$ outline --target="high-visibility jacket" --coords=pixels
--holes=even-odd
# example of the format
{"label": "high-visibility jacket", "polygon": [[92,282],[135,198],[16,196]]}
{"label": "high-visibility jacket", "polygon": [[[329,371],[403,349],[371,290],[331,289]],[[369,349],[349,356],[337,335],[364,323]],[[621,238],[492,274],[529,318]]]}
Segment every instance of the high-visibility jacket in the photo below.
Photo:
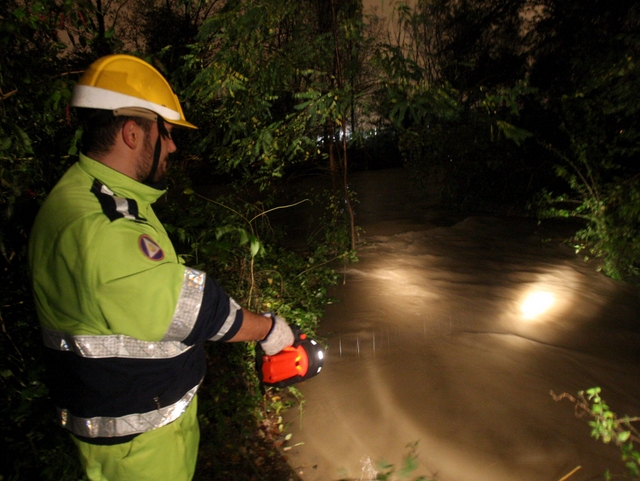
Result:
{"label": "high-visibility jacket", "polygon": [[152,210],[152,204],[165,192],[142,184],[81,154],[79,161],[68,170],[46,199],[37,216],[30,239],[29,256],[35,300],[47,354],[48,386],[58,409],[59,422],[79,439],[90,444],[117,444],[127,442],[140,434],[169,424],[182,415],[195,397],[206,368],[204,342],[208,340],[227,340],[233,337],[242,323],[242,309],[204,272],[184,266],[179,260],[164,228]]}

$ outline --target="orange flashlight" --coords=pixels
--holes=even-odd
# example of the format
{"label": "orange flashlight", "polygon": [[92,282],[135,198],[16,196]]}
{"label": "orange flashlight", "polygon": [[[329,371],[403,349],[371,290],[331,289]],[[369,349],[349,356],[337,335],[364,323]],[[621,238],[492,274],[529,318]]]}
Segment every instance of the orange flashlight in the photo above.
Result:
{"label": "orange flashlight", "polygon": [[293,345],[284,349],[277,354],[270,356],[264,354],[260,348],[256,358],[257,369],[260,380],[265,386],[284,387],[310,378],[318,374],[323,368],[325,352],[321,345],[314,340],[308,338],[305,334],[294,328],[296,339]]}

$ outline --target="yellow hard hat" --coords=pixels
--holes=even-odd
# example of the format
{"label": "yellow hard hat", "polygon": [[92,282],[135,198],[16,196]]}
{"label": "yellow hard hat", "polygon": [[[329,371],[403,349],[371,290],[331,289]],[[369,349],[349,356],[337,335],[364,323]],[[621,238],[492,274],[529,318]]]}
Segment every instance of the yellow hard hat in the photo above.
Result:
{"label": "yellow hard hat", "polygon": [[148,118],[155,121],[158,115],[167,122],[179,126],[195,129],[198,128],[186,120],[177,97],[166,80],[153,66],[138,58],[130,55],[117,54],[102,57],[90,65],[74,89],[71,105],[77,107],[113,110],[116,116],[123,115]]}

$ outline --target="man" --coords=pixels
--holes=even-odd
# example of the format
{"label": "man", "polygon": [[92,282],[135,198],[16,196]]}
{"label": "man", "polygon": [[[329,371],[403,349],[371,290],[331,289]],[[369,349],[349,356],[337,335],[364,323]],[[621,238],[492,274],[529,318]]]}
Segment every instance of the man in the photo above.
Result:
{"label": "man", "polygon": [[60,425],[70,431],[89,480],[161,480],[176,481],[192,479],[195,468],[199,435],[196,413],[196,394],[205,372],[204,341],[260,341],[266,354],[274,354],[293,343],[293,333],[282,317],[253,314],[231,299],[209,275],[181,264],[163,226],[153,212],[152,205],[162,194],[168,155],[177,150],[171,136],[174,127],[197,128],[186,120],[176,95],[160,73],[144,61],[127,55],[112,55],[94,61],[77,84],[72,101],[83,124],[82,155],[56,185],[40,209],[30,238],[29,255],[36,304],[47,354],[48,384],[57,407]]}

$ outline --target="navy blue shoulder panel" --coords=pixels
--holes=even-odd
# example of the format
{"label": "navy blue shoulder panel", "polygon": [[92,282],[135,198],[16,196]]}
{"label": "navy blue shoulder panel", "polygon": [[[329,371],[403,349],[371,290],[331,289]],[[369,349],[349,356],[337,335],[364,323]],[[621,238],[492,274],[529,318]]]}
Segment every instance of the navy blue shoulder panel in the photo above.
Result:
{"label": "navy blue shoulder panel", "polygon": [[107,187],[98,180],[95,179],[90,191],[96,196],[100,203],[104,214],[112,221],[122,218],[128,218],[135,221],[147,221],[139,213],[137,202],[133,199],[118,197]]}

